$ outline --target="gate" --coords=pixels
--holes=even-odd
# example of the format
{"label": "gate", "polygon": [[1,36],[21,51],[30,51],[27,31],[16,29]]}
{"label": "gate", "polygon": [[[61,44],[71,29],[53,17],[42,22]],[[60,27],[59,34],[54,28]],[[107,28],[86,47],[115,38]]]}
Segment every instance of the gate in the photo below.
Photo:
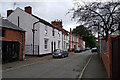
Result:
{"label": "gate", "polygon": [[2,41],[2,63],[10,62],[14,61],[19,60],[19,48],[20,50],[19,46],[20,46],[19,42],[9,41]]}
{"label": "gate", "polygon": [[112,78],[119,78],[120,76],[119,77],[120,71],[120,36],[113,38],[112,41]]}

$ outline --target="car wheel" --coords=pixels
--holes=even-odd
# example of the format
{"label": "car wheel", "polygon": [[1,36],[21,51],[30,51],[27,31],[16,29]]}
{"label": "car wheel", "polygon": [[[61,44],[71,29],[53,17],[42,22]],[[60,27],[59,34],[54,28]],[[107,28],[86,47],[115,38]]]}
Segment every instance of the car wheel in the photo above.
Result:
{"label": "car wheel", "polygon": [[63,58],[66,56],[64,55],[60,56]]}
{"label": "car wheel", "polygon": [[68,53],[67,56],[68,58]]}

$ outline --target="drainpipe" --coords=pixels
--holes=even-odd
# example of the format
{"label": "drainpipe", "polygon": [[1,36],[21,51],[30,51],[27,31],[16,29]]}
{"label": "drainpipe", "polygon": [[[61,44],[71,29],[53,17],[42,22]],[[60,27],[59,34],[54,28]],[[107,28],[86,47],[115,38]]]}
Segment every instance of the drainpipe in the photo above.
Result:
{"label": "drainpipe", "polygon": [[[23,57],[23,35],[21,31],[20,33],[20,39],[22,36],[22,40],[20,44],[21,44],[22,50],[21,48],[22,52],[21,50],[22,54],[22,60],[24,60]],[[19,15],[18,18],[18,28],[19,26],[20,19],[19,21]]]}
{"label": "drainpipe", "polygon": [[20,34],[22,37],[22,43],[21,41],[22,47],[22,60],[24,60],[23,53],[23,35],[21,31]]}
{"label": "drainpipe", "polygon": [[32,28],[33,36],[33,57],[34,55],[34,43],[35,31],[37,31],[35,28],[35,24],[36,24],[41,21],[36,21],[38,22],[34,22],[33,25],[33,30]]}

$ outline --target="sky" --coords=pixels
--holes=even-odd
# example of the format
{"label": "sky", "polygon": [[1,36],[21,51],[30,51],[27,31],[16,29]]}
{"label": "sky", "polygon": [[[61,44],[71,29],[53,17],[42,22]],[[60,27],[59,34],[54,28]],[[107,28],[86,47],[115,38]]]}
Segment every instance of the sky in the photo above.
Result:
{"label": "sky", "polygon": [[[37,1],[36,0],[34,1],[31,2],[31,1],[20,2],[22,1],[18,2],[20,1],[15,2],[15,1],[9,1],[11,2],[5,1],[3,1],[0,5],[2,9],[0,12],[2,16],[2,17],[6,17],[7,15],[7,10],[13,9],[13,10],[17,8],[18,7],[19,7],[24,10],[24,7],[29,6],[33,7],[32,8],[32,14],[33,14],[51,23],[51,21],[58,20],[62,20],[63,24],[63,28],[67,30],[68,31],[69,31],[71,27],[72,29],[76,27],[76,25],[79,25],[75,23],[77,22],[72,20],[71,21],[72,14],[67,14],[67,13],[69,10],[70,9],[75,6],[73,5],[72,0],[58,0],[60,1],[56,0],[50,0],[52,1],[48,0],[45,0],[41,1],[43,0]],[[12,5],[14,4],[14,2],[16,3],[16,5]]]}
{"label": "sky", "polygon": [[[29,6],[33,7],[32,8],[32,14],[33,14],[51,23],[51,21],[58,20],[56,19],[61,20],[62,20],[63,24],[63,28],[67,30],[67,31],[71,31],[70,30],[71,27],[72,29],[79,25],[80,23],[78,24],[76,21],[72,20],[71,21],[72,14],[68,14],[66,15],[67,12],[74,7],[76,6],[73,5],[73,1],[75,0],[0,0],[1,1],[0,4],[0,12],[2,16],[2,17],[6,17],[7,16],[6,13],[7,15],[7,10],[13,9],[14,10],[18,7],[19,7],[24,10],[24,7]],[[84,4],[80,1],[92,2],[93,1],[105,1],[103,2],[107,1],[111,1],[109,0],[76,0],[74,1],[78,1],[82,4]],[[16,5],[12,5],[15,3],[16,3]]]}

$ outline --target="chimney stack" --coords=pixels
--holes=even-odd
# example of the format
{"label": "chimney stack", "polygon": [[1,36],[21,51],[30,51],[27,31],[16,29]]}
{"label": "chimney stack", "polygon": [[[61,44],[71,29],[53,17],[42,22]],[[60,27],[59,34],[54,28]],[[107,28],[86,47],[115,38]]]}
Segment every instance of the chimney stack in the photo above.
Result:
{"label": "chimney stack", "polygon": [[30,13],[28,14],[32,14],[32,7],[28,6],[25,7],[25,12]]}
{"label": "chimney stack", "polygon": [[7,10],[7,17],[14,11],[12,10]]}
{"label": "chimney stack", "polygon": [[62,20],[57,20],[59,19],[56,20],[51,22],[52,24],[58,28],[59,27],[60,28],[64,27],[62,25]]}

